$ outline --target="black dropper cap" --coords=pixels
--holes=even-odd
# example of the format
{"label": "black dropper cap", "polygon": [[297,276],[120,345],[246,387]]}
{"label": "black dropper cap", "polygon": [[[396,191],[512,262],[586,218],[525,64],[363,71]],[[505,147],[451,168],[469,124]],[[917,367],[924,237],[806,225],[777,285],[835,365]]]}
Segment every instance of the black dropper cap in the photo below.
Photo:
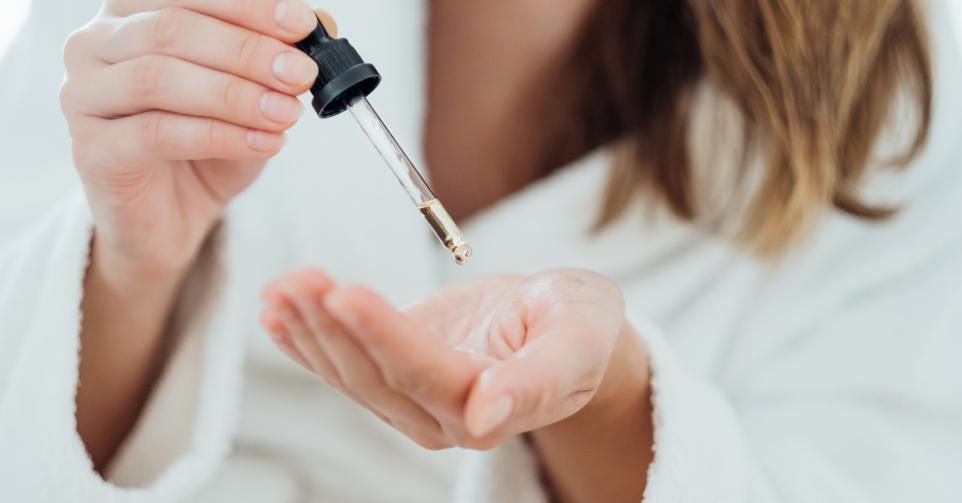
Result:
{"label": "black dropper cap", "polygon": [[365,62],[346,39],[331,37],[319,21],[314,31],[305,39],[295,44],[296,47],[311,57],[319,66],[319,74],[311,90],[313,97],[312,106],[321,118],[333,117],[346,110],[351,100],[359,96],[368,96],[380,84],[381,76],[374,66]]}

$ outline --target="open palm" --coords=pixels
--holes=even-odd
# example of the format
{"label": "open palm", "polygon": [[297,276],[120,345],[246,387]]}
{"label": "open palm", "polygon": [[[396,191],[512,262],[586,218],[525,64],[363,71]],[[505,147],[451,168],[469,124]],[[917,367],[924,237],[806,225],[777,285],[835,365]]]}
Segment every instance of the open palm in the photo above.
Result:
{"label": "open palm", "polygon": [[414,305],[398,311],[373,292],[360,286],[338,285],[317,269],[298,271],[274,281],[264,289],[265,309],[261,321],[287,355],[336,387],[424,447],[439,449],[456,445],[471,448],[491,448],[508,436],[557,422],[579,411],[598,390],[624,323],[622,295],[614,284],[593,272],[559,269],[528,276],[510,275],[488,277],[446,287]]}

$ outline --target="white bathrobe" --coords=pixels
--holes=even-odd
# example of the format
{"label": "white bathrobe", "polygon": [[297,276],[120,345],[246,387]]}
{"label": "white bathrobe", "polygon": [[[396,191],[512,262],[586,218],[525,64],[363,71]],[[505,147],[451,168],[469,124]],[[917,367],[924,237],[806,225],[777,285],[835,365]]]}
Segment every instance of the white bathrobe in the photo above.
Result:
{"label": "white bathrobe", "polygon": [[[962,63],[941,2],[930,3],[936,71],[935,117],[929,144],[907,173],[875,175],[865,193],[873,200],[900,203],[904,210],[883,225],[832,213],[785,260],[773,265],[748,256],[725,241],[659,212],[632,211],[598,236],[587,233],[609,164],[601,151],[481,213],[463,226],[477,253],[470,265],[459,269],[428,233],[420,217],[348,117],[322,121],[307,115],[259,181],[232,205],[216,244],[197,266],[175,314],[176,347],[138,425],[111,466],[106,482],[92,470],[74,421],[82,284],[93,221],[78,190],[35,221],[28,236],[0,247],[0,502],[442,502],[530,503],[546,501],[533,456],[517,439],[489,452],[425,452],[283,357],[257,325],[259,287],[286,270],[311,265],[327,269],[339,280],[365,283],[401,304],[457,279],[505,271],[531,272],[555,266],[587,267],[615,279],[625,292],[629,317],[651,351],[656,455],[648,473],[647,502],[949,503],[962,499],[962,102]],[[422,112],[422,10],[400,2],[379,2],[376,10],[349,0],[324,2],[338,17],[343,31],[386,78],[372,100],[404,144],[417,153]],[[5,106],[21,107],[30,94],[23,85],[3,97]],[[25,36],[53,13],[54,6],[38,4]],[[704,141],[715,126],[706,112],[697,120]],[[22,122],[26,111],[0,119],[8,131]],[[13,161],[25,164],[48,153],[32,151]]]}

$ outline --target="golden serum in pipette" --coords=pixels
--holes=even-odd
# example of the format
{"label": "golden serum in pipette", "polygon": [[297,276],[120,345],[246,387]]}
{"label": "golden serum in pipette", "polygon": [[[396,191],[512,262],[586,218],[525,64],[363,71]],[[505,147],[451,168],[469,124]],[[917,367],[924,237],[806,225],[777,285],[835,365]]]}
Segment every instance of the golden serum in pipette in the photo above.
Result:
{"label": "golden serum in pipette", "polygon": [[312,105],[321,118],[332,117],[349,110],[356,121],[419,210],[439,240],[452,254],[459,265],[465,264],[472,254],[472,248],[464,241],[464,235],[366,98],[380,84],[381,76],[373,65],[366,63],[346,39],[330,37],[320,22],[313,33],[295,45],[311,57],[319,66],[319,75],[311,90],[313,96]]}
{"label": "golden serum in pipette", "polygon": [[437,198],[419,205],[419,209],[436,235],[441,241],[453,254],[457,264],[462,265],[472,256],[472,249],[464,240],[462,232]]}

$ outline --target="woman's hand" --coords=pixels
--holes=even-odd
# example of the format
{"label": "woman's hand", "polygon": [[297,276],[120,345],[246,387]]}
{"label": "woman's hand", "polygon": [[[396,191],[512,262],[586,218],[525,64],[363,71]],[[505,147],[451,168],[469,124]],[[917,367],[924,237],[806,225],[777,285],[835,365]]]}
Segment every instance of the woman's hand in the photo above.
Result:
{"label": "woman's hand", "polygon": [[294,124],[303,110],[296,96],[308,90],[319,71],[312,60],[288,44],[303,38],[316,26],[317,17],[302,0],[108,0],[96,18],[68,39],[64,53],[67,76],[61,92],[62,108],[70,126],[75,161],[96,221],[95,259],[119,268],[113,276],[145,279],[141,272],[160,278],[182,270],[192,262],[200,244],[229,201],[253,181],[269,158],[279,152],[284,140],[283,132]]}
{"label": "woman's hand", "polygon": [[633,393],[639,400],[647,397],[647,370],[644,350],[625,320],[622,295],[614,283],[596,274],[579,270],[551,270],[531,276],[505,276],[486,278],[447,287],[416,305],[398,311],[374,293],[359,286],[340,286],[318,270],[305,270],[288,274],[265,287],[263,294],[266,305],[261,321],[283,351],[298,363],[318,375],[425,448],[436,449],[457,446],[478,449],[492,448],[511,435],[536,430],[569,418],[591,403],[601,406]]}
{"label": "woman's hand", "polygon": [[308,90],[319,70],[312,60],[290,45],[316,28],[317,16],[300,0],[108,0],[96,18],[69,38],[63,55],[67,72],[60,99],[72,135],[74,160],[96,223],[90,264],[84,284],[79,381],[76,399],[77,429],[97,470],[105,468],[137,420],[163,360],[165,327],[182,281],[206,237],[230,200],[253,182],[269,158],[277,153],[283,144],[283,132],[294,124],[303,108],[295,96]]}

